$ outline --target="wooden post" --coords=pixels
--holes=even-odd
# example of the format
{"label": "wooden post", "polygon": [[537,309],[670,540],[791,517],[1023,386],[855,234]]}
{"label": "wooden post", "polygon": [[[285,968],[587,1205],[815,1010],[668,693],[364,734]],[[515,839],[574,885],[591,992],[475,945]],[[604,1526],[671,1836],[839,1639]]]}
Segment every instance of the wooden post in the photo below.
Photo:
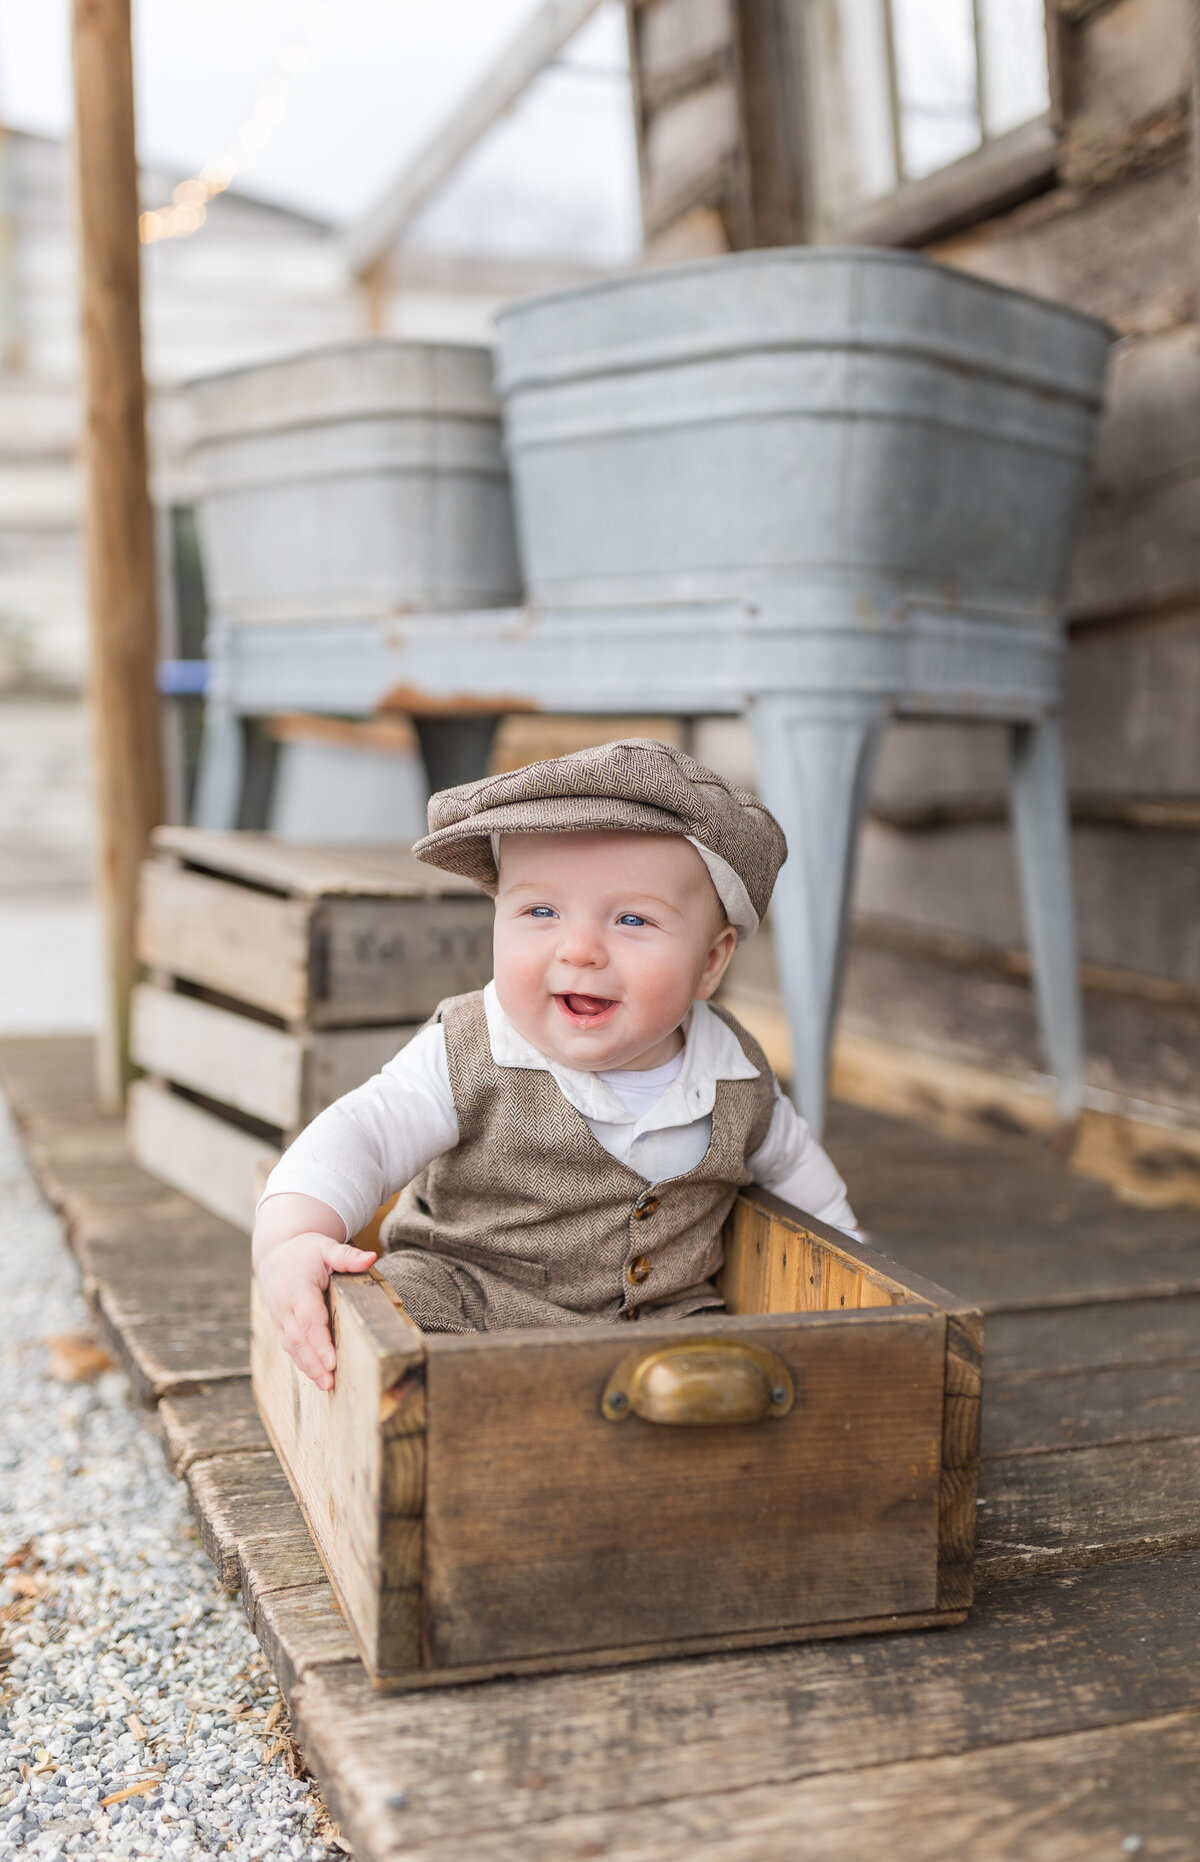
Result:
{"label": "wooden post", "polygon": [[383,253],[374,259],[362,274],[360,280],[367,333],[374,338],[386,334],[388,302],[391,286],[391,267],[388,253]]}
{"label": "wooden post", "polygon": [[153,523],[149,496],[141,343],[137,168],[135,146],[130,0],[73,0],[73,54],[76,116],[77,206],[84,391],[85,524],[91,628],[91,696],[97,801],[97,884],[106,948],[104,1020],[97,1051],[100,1098],[111,1109],[121,1104],[128,1075],[128,1013],[134,966],[134,923],[138,871],[148,834],[161,815]]}
{"label": "wooden post", "polygon": [[[1193,170],[1193,202],[1200,208],[1200,0],[1190,0],[1189,15],[1192,58],[1191,65],[1191,139]],[[1200,303],[1200,241],[1194,245],[1194,271],[1197,288],[1197,302]]]}

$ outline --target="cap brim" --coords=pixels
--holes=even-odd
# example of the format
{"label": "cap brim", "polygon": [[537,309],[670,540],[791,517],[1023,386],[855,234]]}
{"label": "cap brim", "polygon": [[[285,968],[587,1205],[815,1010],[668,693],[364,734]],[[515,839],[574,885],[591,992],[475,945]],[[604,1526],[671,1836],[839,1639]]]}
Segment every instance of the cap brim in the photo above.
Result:
{"label": "cap brim", "polygon": [[471,880],[493,896],[498,888],[498,874],[492,851],[492,836],[506,834],[605,832],[661,834],[687,837],[687,830],[674,813],[618,798],[554,797],[552,819],[532,818],[530,802],[506,804],[485,810],[429,834],[414,844],[412,853],[422,861]]}

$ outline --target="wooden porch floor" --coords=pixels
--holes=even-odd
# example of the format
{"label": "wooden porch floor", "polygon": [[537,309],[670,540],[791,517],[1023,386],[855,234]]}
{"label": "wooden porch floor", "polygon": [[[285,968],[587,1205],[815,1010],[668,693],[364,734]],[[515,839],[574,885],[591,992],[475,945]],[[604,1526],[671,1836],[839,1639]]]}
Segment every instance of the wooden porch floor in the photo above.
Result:
{"label": "wooden porch floor", "polygon": [[248,1249],[244,1238],[133,1166],[119,1124],[96,1113],[87,1043],[69,1039],[0,1040],[0,1075],[47,1193],[63,1212],[92,1303],[142,1402],[158,1408],[169,1460],[182,1479],[223,1582],[241,1590],[250,1619],[288,1699],[297,1735],[359,1862],[554,1862],[601,1855],[617,1862],[865,1862],[1093,1861],[1101,1857],[1196,1858],[1200,1842],[1200,1214],[1130,1209],[1022,1139],[975,1147],[938,1138],[915,1126],[839,1108],[829,1142],[872,1236],[907,1265],[980,1302],[988,1313],[978,1603],[964,1627],[383,1698],[364,1675],[286,1482],[258,1424],[247,1380]]}

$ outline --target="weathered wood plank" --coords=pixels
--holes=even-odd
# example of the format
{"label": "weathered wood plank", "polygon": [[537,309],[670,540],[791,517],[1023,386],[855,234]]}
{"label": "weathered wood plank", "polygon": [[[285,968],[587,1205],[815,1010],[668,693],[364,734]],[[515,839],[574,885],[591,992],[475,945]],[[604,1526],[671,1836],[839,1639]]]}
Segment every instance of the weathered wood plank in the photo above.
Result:
{"label": "weathered wood plank", "polygon": [[1039,1453],[1057,1449],[1155,1441],[1174,1436],[1200,1436],[1200,1339],[1195,1363],[1127,1367],[988,1384],[983,1414],[983,1454],[989,1456]]}
{"label": "weathered wood plank", "polygon": [[736,24],[731,0],[658,0],[656,4],[635,14],[637,54],[642,98],[647,107],[655,105],[671,93],[685,87],[723,59],[735,56]]}
{"label": "weathered wood plank", "polygon": [[225,875],[286,895],[310,899],[336,895],[417,898],[450,896],[479,897],[473,882],[417,861],[406,846],[336,847],[282,841],[268,834],[206,830],[176,826],[161,826],[151,836],[155,850],[212,873]]}
{"label": "weathered wood plank", "polygon": [[309,1001],[310,927],[313,905],[302,899],[283,898],[201,873],[178,869],[152,859],[143,868],[137,954],[143,963],[193,981],[237,1000],[250,1002],[290,1022],[305,1019]]}
{"label": "weathered wood plank", "polygon": [[1168,166],[1127,179],[1121,186],[1087,195],[1064,187],[1003,217],[929,248],[930,256],[1017,289],[1052,298],[1112,322],[1125,335],[1188,321],[1194,300],[1191,254],[1194,214],[1193,184],[1188,162],[1182,158]]}
{"label": "weathered wood plank", "polygon": [[[479,1832],[471,1836],[471,1855],[482,1862],[557,1862],[565,1855],[612,1855],[624,1862],[665,1862],[684,1853],[703,1862],[860,1862],[863,1855],[886,1855],[898,1862],[943,1862],[947,1854],[1022,1858],[1020,1862],[1093,1862],[1097,1855],[1118,1855],[1129,1832],[1147,1832],[1148,1853],[1189,1862],[1200,1839],[1200,1803],[1194,1785],[1200,1754],[1200,1713],[1185,1712],[1138,1723],[986,1750],[724,1795],[707,1790],[621,1815],[571,1815],[515,1833]],[[388,1851],[372,1841],[373,1857],[402,1854],[412,1862],[461,1854],[461,1838]]]}
{"label": "weathered wood plank", "polygon": [[129,1133],[134,1154],[143,1169],[171,1184],[226,1221],[248,1233],[253,1225],[260,1170],[271,1168],[280,1156],[280,1146],[243,1130],[145,1078],[131,1086],[128,1102]]}
{"label": "weathered wood plank", "polygon": [[303,1127],[336,1098],[358,1086],[387,1063],[417,1031],[414,1023],[307,1033],[281,1029],[207,1001],[144,983],[134,991],[132,1041],[135,1062],[147,1070],[289,1133]]}
{"label": "weathered wood plank", "polygon": [[1064,1309],[995,1314],[988,1322],[987,1396],[991,1399],[993,1380],[1130,1366],[1167,1364],[1176,1360],[1200,1360],[1200,1294],[1158,1299],[1110,1301]]}
{"label": "weathered wood plank", "polygon": [[160,1402],[157,1413],[164,1440],[164,1449],[170,1471],[181,1479],[196,1461],[216,1455],[265,1451],[270,1445],[255,1406],[248,1377],[236,1377],[215,1385],[198,1384],[190,1390]]}
{"label": "weathered wood plank", "polygon": [[[742,1427],[666,1429],[633,1418],[619,1425],[604,1420],[596,1395],[631,1342],[579,1331],[427,1338],[426,1642],[435,1663],[450,1667],[711,1634],[728,1634],[931,1610],[936,1602],[937,1490],[943,1419],[945,1315],[895,1306],[841,1315],[766,1316],[707,1322],[779,1353],[803,1398],[789,1415]],[[655,1342],[645,1326],[633,1347]],[[528,1453],[535,1422],[538,1453]]]}
{"label": "weathered wood plank", "polygon": [[442,998],[480,987],[491,977],[493,914],[491,899],[479,894],[473,898],[434,898],[400,902],[377,899],[324,900],[315,908],[313,930],[316,973],[308,1017],[315,1028],[355,1022],[422,1022]]}
{"label": "weathered wood plank", "polygon": [[252,1621],[256,1635],[284,1696],[291,1700],[300,1682],[314,1669],[340,1665],[352,1670],[362,1686],[374,1694],[359,1658],[357,1644],[338,1605],[333,1589],[323,1574],[320,1582],[261,1590],[255,1580]]}
{"label": "weathered wood plank", "polygon": [[[1078,822],[1073,829],[1072,846],[1078,908],[1081,914],[1080,949],[1083,960],[1106,969],[1158,977],[1194,988],[1200,985],[1200,956],[1191,933],[1200,915],[1200,836],[1167,829]],[[934,934],[955,934],[991,948],[1024,949],[1026,938],[1010,832],[1005,822],[949,823],[935,832],[909,832],[870,819],[862,836],[858,909],[863,915]]]}
{"label": "weathered wood plank", "polygon": [[[79,1191],[73,1197],[78,1219],[74,1240],[89,1298],[130,1377],[136,1399],[151,1406],[164,1396],[213,1381],[246,1376],[249,1368],[248,1312],[249,1264],[246,1239],[177,1197],[105,1207]],[[130,1165],[129,1172],[145,1182],[151,1181]]]}
{"label": "weathered wood plank", "polygon": [[329,1591],[329,1580],[300,1508],[295,1504],[293,1496],[293,1510],[284,1525],[284,1510],[267,1522],[265,1531],[250,1533],[239,1539],[237,1550],[238,1586],[249,1623],[257,1635],[260,1610],[274,1597],[322,1588]]}
{"label": "weathered wood plank", "polygon": [[305,1050],[304,1037],[172,990],[142,983],[134,992],[131,1031],[133,1059],[144,1069],[286,1130],[303,1122],[302,1093]]}
{"label": "weathered wood plank", "polygon": [[[1147,619],[1127,628],[1081,629],[1069,642],[1065,665],[1064,724],[1069,782],[1076,796],[1193,799],[1200,795],[1200,612],[1192,607],[1156,622]],[[1183,412],[1200,419],[1200,393],[1180,395]],[[1141,431],[1155,431],[1163,416],[1148,407]]]}
{"label": "weathered wood plank", "polygon": [[1159,1553],[1187,1550],[1200,1545],[1200,1436],[1081,1449],[985,1460],[981,1465],[977,1539],[977,1580],[989,1584],[1025,1573],[1143,1558]]}
{"label": "weathered wood plank", "polygon": [[[504,1829],[519,1837],[568,1813],[630,1812],[704,1788],[729,1794],[826,1773],[838,1781],[844,1807],[858,1797],[847,1771],[1116,1724],[1200,1702],[1200,1623],[1194,1607],[1200,1555],[1189,1555],[1004,1586],[985,1593],[959,1629],[678,1662],[407,1696],[379,1697],[360,1670],[309,1670],[291,1696],[294,1725],[356,1852],[387,1859],[424,1842]],[[860,1854],[894,1854],[888,1841]]]}
{"label": "weathered wood plank", "polygon": [[978,1312],[948,1314],[947,1327],[939,1508],[937,1605],[948,1609],[969,1607],[974,1595],[973,1565],[976,1529],[976,1498],[980,1448],[980,1404],[984,1351],[984,1321]]}
{"label": "weathered wood plank", "polygon": [[[1190,602],[1155,619],[1140,612],[1126,625],[1078,628],[1069,639],[1064,667],[1064,735],[1068,777],[1077,815],[1101,816],[1105,805],[1192,803],[1200,796],[1200,607]],[[1007,734],[1001,725],[905,721],[886,732],[872,787],[872,810],[892,824],[924,831],[955,819],[1007,818]],[[1182,447],[1200,420],[1200,393],[1190,385],[1196,346],[1192,327],[1160,339],[1153,347],[1163,368],[1153,404],[1148,389],[1138,402],[1137,419],[1123,419],[1123,403],[1114,407],[1106,443],[1127,448],[1121,467],[1128,479],[1184,470],[1170,442],[1176,435]],[[1176,368],[1175,346],[1188,350],[1187,368]],[[1149,343],[1130,346],[1146,353]],[[1124,372],[1123,358],[1113,368]]]}
{"label": "weathered wood plank", "polygon": [[185,1317],[141,1318],[131,1315],[101,1289],[95,1309],[130,1379],[135,1400],[151,1408],[164,1397],[183,1393],[195,1386],[246,1375],[249,1362],[249,1327],[244,1313],[188,1321]]}
{"label": "weathered wood plank", "polygon": [[954,1141],[910,1123],[839,1105],[833,1112],[829,1141],[832,1154],[850,1183],[855,1210],[866,1229],[896,1260],[957,1292],[986,1312],[1092,1305],[1097,1301],[1169,1296],[1200,1291],[1200,1235],[1194,1210],[1136,1210],[1117,1201],[1104,1187],[1070,1175],[1049,1149],[1014,1140],[1010,1148]]}
{"label": "weathered wood plank", "polygon": [[256,1401],[372,1672],[416,1667],[421,1659],[422,1513],[424,1490],[424,1346],[420,1332],[409,1322],[382,1280],[340,1276],[331,1285],[331,1320],[338,1361],[334,1390],[319,1392],[284,1352],[256,1284],[252,1304],[252,1365]]}
{"label": "weathered wood plank", "polygon": [[383,1027],[323,1030],[309,1035],[299,1123],[305,1123],[343,1094],[358,1086],[386,1065],[408,1042],[417,1031],[417,1023],[391,1023]]}
{"label": "weathered wood plank", "polygon": [[[1062,1144],[1070,1171],[1113,1187],[1125,1201],[1155,1207],[1200,1207],[1200,1128],[1189,1114],[1171,1105],[1138,1104],[1115,1094],[1104,1097],[1085,1086],[1083,1107],[1071,1132],[1063,1131],[1052,1078],[1032,1071],[1016,1077],[998,1072],[985,1052],[968,1061],[930,1049],[922,1040],[914,1047],[865,1035],[845,1027],[834,1047],[832,1085],[838,1097],[870,1109],[930,1126],[949,1137],[967,1140],[1003,1138]],[[754,1033],[776,1034],[778,1011],[753,1006],[748,1024]],[[742,1013],[740,998],[726,998]]]}
{"label": "weathered wood plank", "polygon": [[1069,139],[1076,169],[1087,152],[1096,152],[1186,96],[1191,62],[1186,8],[1176,0],[1119,0],[1083,22],[1075,31],[1072,55]]}
{"label": "weathered wood plank", "polygon": [[34,1121],[65,1128],[97,1114],[92,1037],[75,1035],[49,1037],[7,1035],[0,1040],[0,1085],[12,1103],[15,1117],[22,1126]]}
{"label": "weathered wood plank", "polygon": [[657,233],[689,207],[720,194],[727,186],[728,171],[738,155],[740,130],[737,91],[731,78],[724,78],[687,93],[665,104],[651,115],[645,130],[644,207],[648,232]]}
{"label": "weathered wood plank", "polygon": [[941,1289],[925,1287],[914,1293],[903,1281],[903,1268],[812,1221],[763,1191],[738,1196],[723,1233],[725,1260],[718,1282],[728,1313],[737,1314],[824,1312],[911,1303],[931,1299],[940,1304]]}
{"label": "weathered wood plank", "polygon": [[275,1454],[269,1450],[215,1456],[194,1462],[187,1475],[189,1503],[200,1530],[202,1543],[226,1588],[236,1590],[240,1585],[239,1546],[252,1539],[257,1542],[276,1537],[295,1540],[300,1512]]}

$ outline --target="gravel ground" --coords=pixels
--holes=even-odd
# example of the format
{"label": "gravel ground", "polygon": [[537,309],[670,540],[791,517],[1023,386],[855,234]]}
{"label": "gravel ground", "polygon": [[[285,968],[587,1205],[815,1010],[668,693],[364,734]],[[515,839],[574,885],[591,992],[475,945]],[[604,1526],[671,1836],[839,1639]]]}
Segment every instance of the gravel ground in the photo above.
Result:
{"label": "gravel ground", "polygon": [[75,1265],[57,1219],[40,1198],[0,1098],[0,1282],[5,1290],[0,1374],[0,1858],[191,1857],[331,1859],[342,1851],[312,1782],[296,1775],[299,1757],[287,1736],[285,1708],[237,1603],[219,1588],[187,1514],[182,1486],[168,1475],[152,1423],[130,1407],[125,1379],[91,1343]]}

